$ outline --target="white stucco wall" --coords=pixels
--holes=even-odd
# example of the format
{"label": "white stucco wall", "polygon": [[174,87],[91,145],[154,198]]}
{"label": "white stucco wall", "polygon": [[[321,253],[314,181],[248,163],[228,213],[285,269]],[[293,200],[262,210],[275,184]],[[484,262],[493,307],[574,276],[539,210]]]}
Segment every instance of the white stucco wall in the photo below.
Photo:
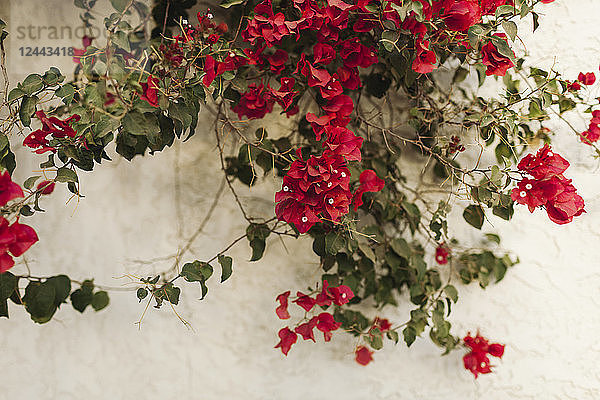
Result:
{"label": "white stucco wall", "polygon": [[[522,262],[508,273],[502,284],[490,286],[484,293],[477,287],[460,287],[461,298],[451,317],[456,334],[480,328],[483,334],[508,345],[503,360],[496,363],[495,373],[475,379],[462,368],[461,351],[440,358],[440,351],[426,339],[418,340],[411,349],[387,343],[367,368],[353,362],[353,338],[337,333],[330,344],[297,343],[287,358],[273,348],[281,323],[274,314],[274,296],[287,289],[301,289],[319,277],[318,264],[307,242],[286,240],[288,255],[280,240],[269,241],[267,256],[258,263],[248,263],[249,251],[245,242],[228,253],[234,257],[234,274],[224,285],[212,280],[208,297],[199,303],[200,290],[187,287],[176,311],[192,325],[193,331],[182,325],[168,306],[147,312],[140,331],[134,324],[144,311],[132,292],[111,293],[111,306],[103,312],[79,315],[66,304],[46,326],[34,325],[25,313],[15,309],[9,320],[0,319],[0,399],[272,399],[479,399],[494,400],[517,399],[600,399],[600,345],[597,338],[600,327],[600,262],[596,253],[600,232],[600,187],[598,183],[598,161],[592,159],[590,150],[557,122],[555,148],[573,163],[567,173],[585,199],[587,213],[568,226],[556,226],[540,211],[532,215],[519,206],[513,224],[494,219],[483,231],[501,233],[506,248],[518,254]],[[84,197],[77,207],[68,200],[66,187],[41,202],[47,213],[29,219],[40,235],[40,242],[26,254],[31,267],[39,276],[64,272],[77,279],[95,277],[98,284],[117,286],[127,281],[114,278],[127,273],[148,274],[152,269],[131,261],[173,254],[204,217],[221,180],[211,130],[201,125],[194,139],[154,157],[109,163],[81,178]],[[599,0],[559,0],[543,8],[542,24],[534,36],[520,32],[532,58],[549,67],[555,60],[557,68],[573,79],[580,70],[598,72],[600,40]],[[208,259],[246,228],[232,201],[222,201],[211,222],[192,250],[194,257]],[[72,21],[71,1],[55,0],[45,2],[12,0],[9,23],[48,25]],[[270,217],[275,184],[269,180],[250,192],[242,191],[244,201],[253,209]],[[11,64],[13,77],[25,71],[43,70],[46,65],[58,64],[69,71],[69,58],[48,60],[21,60]],[[40,160],[27,156],[31,163],[20,163],[16,176],[23,180]],[[183,182],[178,213],[174,181]],[[583,130],[586,124],[584,117],[572,116],[573,123]],[[406,315],[388,310],[385,316],[403,321]],[[457,223],[457,229],[470,230],[465,223]],[[165,263],[155,265],[157,271],[169,266]],[[177,163],[181,172],[178,177],[173,171]]]}

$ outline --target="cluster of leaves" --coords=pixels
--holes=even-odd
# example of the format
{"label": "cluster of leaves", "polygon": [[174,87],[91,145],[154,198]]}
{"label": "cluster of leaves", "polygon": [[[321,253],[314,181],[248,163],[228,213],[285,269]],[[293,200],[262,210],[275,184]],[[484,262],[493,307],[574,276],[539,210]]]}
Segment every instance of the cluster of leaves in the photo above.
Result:
{"label": "cluster of leaves", "polygon": [[[58,309],[69,300],[73,308],[82,314],[89,305],[96,311],[100,311],[109,305],[109,297],[107,292],[103,290],[96,290],[93,280],[87,280],[81,283],[80,288],[73,290],[71,279],[65,275],[60,275],[44,278],[20,277],[8,272],[0,274],[0,317],[9,317],[8,306],[8,300],[17,305],[22,306],[34,322],[41,324],[50,321]],[[20,280],[26,280],[28,284],[23,291],[19,286]]]}

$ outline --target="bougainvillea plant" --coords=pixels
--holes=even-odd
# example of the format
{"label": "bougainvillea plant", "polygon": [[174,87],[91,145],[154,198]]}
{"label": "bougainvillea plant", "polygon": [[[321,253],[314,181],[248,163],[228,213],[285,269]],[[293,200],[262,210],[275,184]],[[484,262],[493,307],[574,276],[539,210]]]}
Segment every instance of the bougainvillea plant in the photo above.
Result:
{"label": "bougainvillea plant", "polygon": [[[582,72],[575,80],[566,80],[559,71],[539,69],[514,53],[519,20],[532,17],[534,31],[541,21],[537,9],[554,0],[228,0],[192,15],[193,2],[156,1],[151,9],[137,0],[110,0],[117,12],[105,18],[106,40],[91,37],[93,0],[75,0],[89,34],[74,52],[74,74],[70,80],[56,68],[30,75],[10,90],[2,51],[5,85],[2,102],[2,133],[0,137],[0,205],[3,209],[0,224],[0,316],[8,317],[8,299],[25,310],[37,324],[49,321],[61,305],[68,303],[82,313],[90,304],[96,311],[108,306],[108,294],[91,279],[79,281],[63,275],[42,278],[22,271],[18,260],[33,244],[45,245],[25,219],[42,211],[38,201],[64,185],[77,198],[81,197],[78,177],[117,157],[132,158],[161,151],[196,134],[216,145],[225,180],[208,215],[228,188],[249,227],[219,253],[200,260],[185,260],[196,233],[162,273],[135,281],[137,298],[147,306],[177,305],[187,282],[199,284],[205,298],[217,262],[221,268],[220,282],[231,277],[233,261],[226,253],[236,243],[248,241],[252,263],[261,259],[272,236],[310,237],[323,277],[304,288],[284,288],[274,303],[276,315],[286,323],[278,333],[276,348],[286,354],[301,341],[329,340],[342,332],[356,336],[355,361],[367,366],[387,341],[409,345],[425,333],[446,353],[462,347],[464,367],[475,375],[492,372],[488,356],[502,357],[505,348],[478,335],[456,336],[448,319],[461,285],[477,282],[482,288],[501,279],[519,259],[501,250],[499,236],[487,233],[476,246],[456,236],[466,228],[465,222],[447,218],[451,208],[461,208],[464,221],[479,231],[491,215],[511,221],[515,207],[542,209],[555,224],[568,224],[585,212],[584,199],[577,194],[576,184],[565,176],[570,163],[551,144],[553,133],[546,126],[551,114],[599,154],[596,143],[600,138],[600,106],[583,94],[596,81],[594,72]],[[251,215],[238,194],[269,177],[279,180],[271,215]],[[17,164],[11,147],[23,145],[41,160],[42,173],[17,184],[10,178]],[[576,108],[591,114],[586,132],[577,132],[562,115]],[[401,303],[413,304],[404,321],[391,321],[382,314]],[[287,128],[273,132],[260,119],[275,112]],[[497,88],[497,96],[481,97],[475,91],[484,84]],[[214,119],[214,129],[197,126],[200,117]],[[2,42],[9,28],[2,24]]]}

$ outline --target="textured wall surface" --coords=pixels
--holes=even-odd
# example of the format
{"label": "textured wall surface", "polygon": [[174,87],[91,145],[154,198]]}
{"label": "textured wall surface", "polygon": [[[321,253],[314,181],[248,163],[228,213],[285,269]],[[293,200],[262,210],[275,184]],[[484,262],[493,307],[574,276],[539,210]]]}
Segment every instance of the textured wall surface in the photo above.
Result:
{"label": "textured wall surface", "polygon": [[[307,241],[271,240],[267,257],[258,263],[248,263],[249,253],[245,242],[233,249],[234,275],[224,284],[211,283],[208,297],[199,303],[200,290],[187,287],[176,311],[192,325],[188,330],[167,306],[158,311],[150,308],[139,330],[135,324],[144,311],[131,292],[111,292],[111,306],[103,312],[79,315],[66,305],[48,325],[35,326],[24,312],[14,312],[10,320],[0,319],[0,399],[272,399],[423,399],[561,399],[600,399],[600,345],[597,338],[600,327],[600,263],[596,249],[600,235],[600,194],[598,163],[563,123],[555,123],[555,148],[573,163],[568,173],[586,201],[587,213],[568,226],[556,226],[540,211],[530,215],[524,207],[517,210],[514,224],[495,219],[483,231],[501,233],[505,248],[519,255],[522,262],[508,273],[504,281],[483,291],[476,287],[461,287],[461,298],[450,319],[457,335],[480,328],[484,335],[507,344],[504,358],[496,364],[496,373],[475,380],[462,368],[461,351],[440,358],[440,351],[426,339],[418,340],[411,349],[387,344],[367,368],[353,362],[353,339],[337,333],[330,344],[297,343],[287,358],[273,348],[280,323],[273,312],[275,295],[289,288],[300,289],[319,278],[318,264]],[[41,205],[48,211],[29,220],[39,233],[40,242],[26,254],[30,267],[39,275],[65,272],[77,279],[96,277],[96,283],[119,287],[128,281],[117,278],[127,273],[146,274],[168,268],[168,261],[145,266],[135,262],[173,254],[197,228],[219,187],[218,162],[210,128],[202,124],[193,140],[153,157],[108,163],[82,179],[83,200],[65,205],[68,195],[63,187]],[[522,23],[522,38],[534,61],[557,68],[572,80],[580,70],[598,72],[600,40],[599,0],[559,0],[543,8],[542,27],[531,37],[528,23]],[[188,257],[210,258],[245,228],[228,192]],[[36,1],[13,1],[1,11],[12,25],[58,25],[77,20],[69,0]],[[57,64],[66,72],[72,67],[68,58],[26,59],[14,53],[19,46],[46,45],[43,40],[13,39],[10,43],[12,77]],[[245,205],[267,217],[272,214],[272,194],[277,184],[269,179],[250,191],[242,191]],[[25,178],[40,160],[23,152],[20,158],[32,160],[19,165],[17,179]],[[470,235],[470,228],[458,219],[454,234]],[[386,316],[403,321],[406,314],[385,309]],[[585,117],[574,115],[570,120],[583,131]],[[63,45],[78,45],[77,40],[65,40]]]}

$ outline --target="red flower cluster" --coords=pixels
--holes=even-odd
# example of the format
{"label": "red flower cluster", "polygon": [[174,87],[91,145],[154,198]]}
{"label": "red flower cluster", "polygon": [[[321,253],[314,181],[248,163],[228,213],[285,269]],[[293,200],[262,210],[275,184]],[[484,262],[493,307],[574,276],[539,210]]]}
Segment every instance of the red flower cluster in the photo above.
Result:
{"label": "red flower cluster", "polygon": [[523,158],[518,165],[519,170],[533,178],[524,178],[511,193],[511,198],[519,204],[527,205],[531,213],[536,207],[544,207],[550,219],[557,224],[565,224],[571,222],[573,218],[582,214],[585,206],[583,198],[577,194],[576,188],[571,184],[571,180],[565,178],[562,174],[569,166],[569,162],[559,155],[552,152],[550,146],[546,145],[535,154],[529,154]]}
{"label": "red flower cluster", "polygon": [[248,91],[243,94],[239,102],[232,110],[237,113],[240,120],[244,115],[251,119],[259,119],[264,117],[268,113],[272,111],[275,100],[270,94],[270,87],[265,88],[261,82],[260,86],[254,83],[248,86]]}
{"label": "red flower cluster", "polygon": [[[34,230],[30,226],[18,223],[18,220],[11,225],[4,217],[0,217],[0,274],[5,272],[14,266],[13,256],[16,257],[20,256],[39,240]],[[4,171],[0,176],[0,206],[4,206],[10,201],[15,199],[24,197],[23,191],[19,185],[13,182],[8,171]]]}
{"label": "red flower cluster", "polygon": [[479,374],[486,374],[492,372],[488,354],[495,357],[501,358],[503,355],[505,346],[497,343],[490,344],[488,340],[478,334],[477,334],[475,338],[471,337],[469,333],[463,340],[464,344],[470,348],[470,352],[463,356],[463,362],[465,369],[469,370],[477,378]]}
{"label": "red flower cluster", "polygon": [[600,126],[599,128],[600,120],[600,110],[594,110],[592,113],[592,118],[589,125],[588,129],[580,134],[581,141],[587,144],[591,145],[592,143],[597,142],[600,138]]}
{"label": "red flower cluster", "polygon": [[[283,354],[287,355],[291,347],[297,340],[297,335],[301,335],[304,340],[311,340],[315,343],[314,328],[322,332],[326,342],[330,341],[332,337],[332,332],[338,329],[342,324],[335,321],[333,315],[327,312],[322,312],[317,315],[312,316],[309,320],[298,325],[292,330],[288,327],[282,328],[278,334],[280,341],[274,348],[280,348]],[[328,287],[328,281],[324,280],[322,289],[316,296],[312,297],[301,292],[297,291],[297,298],[292,301],[302,308],[308,313],[317,305],[325,308],[333,304],[340,306],[348,303],[355,295],[347,285],[340,285],[336,287]],[[276,309],[276,313],[280,319],[289,319],[290,315],[287,309],[290,290],[277,296],[277,300],[280,304]]]}
{"label": "red flower cluster", "polygon": [[36,117],[42,122],[42,128],[31,133],[24,139],[23,145],[32,148],[36,148],[35,152],[39,154],[49,151],[55,152],[56,148],[50,146],[48,136],[50,135],[54,138],[71,138],[75,137],[77,133],[69,124],[72,121],[78,122],[81,116],[75,114],[62,121],[56,117],[47,117],[44,112],[40,110],[35,113]]}

